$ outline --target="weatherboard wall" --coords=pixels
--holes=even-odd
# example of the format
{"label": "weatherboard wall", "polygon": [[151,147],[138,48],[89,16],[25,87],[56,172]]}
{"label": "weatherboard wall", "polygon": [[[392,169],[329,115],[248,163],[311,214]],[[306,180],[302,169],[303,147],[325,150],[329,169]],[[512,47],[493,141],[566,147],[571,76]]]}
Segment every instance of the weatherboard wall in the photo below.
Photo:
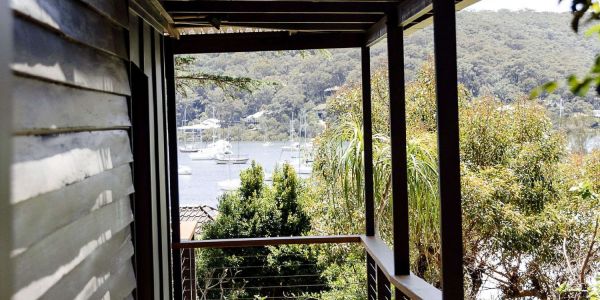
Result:
{"label": "weatherboard wall", "polygon": [[130,200],[134,191],[131,166],[134,156],[131,149],[129,106],[131,91],[129,80],[129,18],[127,1],[115,0],[13,0],[10,4],[13,14],[13,59],[11,65],[13,76],[13,98],[11,190],[10,203],[13,212],[11,262],[14,267],[12,299],[77,299],[100,298],[108,294],[113,299],[130,297],[136,286],[135,274],[132,259],[134,248],[130,227],[134,218]]}
{"label": "weatherboard wall", "polygon": [[[129,23],[130,41],[130,46],[129,50],[132,66],[140,69],[147,78],[147,102],[143,104],[148,111],[149,121],[145,125],[148,135],[147,145],[149,150],[148,173],[149,201],[150,205],[148,215],[142,222],[149,222],[137,230],[141,235],[141,243],[145,243],[154,250],[149,258],[144,257],[138,260],[138,264],[142,264],[146,267],[151,267],[151,278],[138,278],[138,284],[150,281],[157,283],[151,286],[152,291],[145,290],[147,297],[157,299],[167,299],[171,298],[169,270],[169,258],[170,248],[169,243],[170,223],[168,218],[169,214],[167,176],[167,161],[166,110],[164,62],[164,39],[161,29],[153,27],[154,22],[148,22],[134,10],[130,9]],[[141,103],[131,103],[135,114],[136,106],[140,107]]]}
{"label": "weatherboard wall", "polygon": [[12,151],[11,143],[12,111],[12,98],[10,86],[12,77],[10,73],[9,65],[12,54],[12,20],[10,16],[10,11],[8,7],[8,0],[0,0],[0,104],[3,109],[0,112],[0,270],[4,270],[0,274],[0,299],[9,299],[11,295],[12,279],[13,268],[10,253],[12,249],[12,211],[10,208],[10,168],[12,159],[11,155]]}

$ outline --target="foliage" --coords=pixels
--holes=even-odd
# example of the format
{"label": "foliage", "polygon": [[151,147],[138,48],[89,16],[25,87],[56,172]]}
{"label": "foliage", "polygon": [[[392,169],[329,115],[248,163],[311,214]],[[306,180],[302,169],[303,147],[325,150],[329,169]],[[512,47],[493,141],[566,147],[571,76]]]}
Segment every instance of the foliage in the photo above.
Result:
{"label": "foliage", "polygon": [[[574,32],[578,32],[582,24],[588,25],[594,21],[600,20],[600,3],[596,0],[571,0],[571,8],[572,14],[571,27]],[[585,96],[588,92],[591,86],[594,85],[598,95],[600,95],[600,54],[596,53],[595,59],[589,71],[580,80],[576,75],[572,74],[567,77],[566,83],[572,93],[579,96]],[[532,91],[531,96],[533,99],[543,92],[553,93],[559,85],[556,81],[551,81],[539,86]],[[600,24],[596,23],[595,25],[589,26],[585,32],[585,36],[590,36],[595,35],[600,39]],[[559,0],[560,3],[565,0]]]}
{"label": "foliage", "polygon": [[196,65],[198,61],[197,57],[186,55],[177,55],[175,59],[176,89],[177,94],[182,97],[189,98],[195,96],[195,89],[212,85],[222,90],[233,92],[234,91],[241,91],[250,92],[256,89],[262,82],[246,77],[236,77],[232,76],[208,74],[197,70]]}
{"label": "foliage", "polygon": [[[568,25],[571,15],[567,13],[562,14],[527,11],[472,12],[464,10],[457,15],[458,79],[473,96],[493,95],[505,102],[511,102],[529,94],[532,89],[554,79],[565,78],[571,74],[583,75],[587,72],[586,63],[594,59],[600,48],[596,43],[591,43],[580,35],[573,34]],[[238,122],[248,115],[264,110],[272,112],[253,126],[247,126],[240,134],[242,139],[267,139],[287,140],[291,114],[308,113],[311,137],[319,134],[318,114],[330,93],[327,89],[357,82],[360,78],[360,52],[355,49],[329,49],[330,56],[321,55],[318,51],[299,51],[208,54],[194,56],[198,70],[210,70],[210,74],[224,74],[236,77],[248,77],[267,82],[278,82],[279,85],[264,84],[258,87],[251,93],[232,91],[230,96],[217,87],[212,85],[196,88],[197,95],[191,105],[187,107],[188,120],[210,118],[214,107],[218,118],[227,121]],[[570,116],[575,113],[590,113],[592,109],[600,109],[600,104],[595,95],[575,96],[565,87],[560,86],[551,94],[541,94],[540,98],[551,113],[551,118]],[[405,61],[407,81],[412,81],[420,68],[433,54],[433,37],[431,28],[426,28],[408,36],[405,41]],[[374,67],[384,66],[387,60],[387,49],[384,41],[373,47],[371,53]],[[184,107],[178,105],[178,115],[183,116]]]}
{"label": "foliage", "polygon": [[225,95],[231,97],[235,97],[240,94],[246,93],[250,93],[265,85],[277,85],[273,82],[268,82],[257,80],[247,77],[210,74],[199,70],[197,66],[198,64],[198,58],[190,55],[177,55],[175,58],[175,89],[178,100],[177,105],[178,115],[178,119],[181,120],[181,125],[188,125],[183,122],[188,120],[188,108],[190,114],[194,115],[197,110],[198,99],[199,95],[196,91],[200,88],[216,88]]}
{"label": "foliage", "polygon": [[[598,294],[598,271],[600,244],[600,230],[599,226],[600,208],[600,184],[598,180],[600,173],[600,151],[595,151],[588,155],[574,155],[560,167],[560,172],[566,175],[562,181],[564,195],[558,205],[562,210],[563,226],[560,228],[564,235],[561,264],[567,271],[565,277],[558,279],[570,294],[576,293],[580,294],[590,290],[590,298]],[[590,286],[589,278],[596,274],[596,283]]]}
{"label": "foliage", "polygon": [[[315,251],[310,248],[295,246],[280,247],[235,248],[225,249],[211,249],[199,250],[197,254],[197,271],[202,299],[233,299],[257,296],[264,297],[281,297],[321,291],[323,283],[321,277],[294,277],[299,274],[320,274]],[[253,162],[251,166],[240,174],[241,186],[237,191],[226,194],[220,199],[217,218],[214,222],[206,224],[203,230],[203,239],[219,239],[257,237],[298,236],[305,234],[310,228],[310,219],[302,209],[300,202],[305,190],[291,166],[287,164],[274,172],[272,188],[264,184],[264,175],[262,167]],[[277,286],[307,285],[315,286],[305,287],[277,288]]]}
{"label": "foliage", "polygon": [[[597,198],[600,163],[597,152],[587,156],[566,156],[564,137],[555,131],[544,107],[533,100],[516,99],[509,104],[487,95],[474,97],[463,86],[459,86],[462,190],[463,198],[463,238],[467,294],[474,298],[485,288],[499,289],[504,297],[535,297],[544,299],[557,296],[561,282],[575,297],[584,297],[593,276],[600,268],[600,250],[597,224],[600,211]],[[329,117],[327,128],[318,140],[318,154],[315,162],[317,198],[309,206],[315,232],[328,234],[363,233],[364,219],[361,98],[360,85],[345,86],[328,101]],[[413,272],[439,287],[439,201],[437,187],[437,169],[435,103],[435,76],[430,62],[420,70],[406,88],[408,186],[409,190],[411,262]],[[389,191],[390,157],[387,103],[387,80],[385,72],[377,71],[373,77],[374,174],[378,233],[389,243],[391,239],[391,196]],[[360,254],[348,249],[340,249],[356,256]],[[334,263],[332,274],[337,269],[340,265]],[[355,293],[347,297],[361,297]]]}
{"label": "foliage", "polygon": [[[319,233],[334,234],[361,233],[364,229],[364,200],[363,191],[364,185],[362,119],[360,86],[349,86],[341,89],[328,103],[330,118],[327,128],[317,141],[318,147],[314,170],[319,196],[310,206],[313,218],[313,229]],[[435,153],[435,136],[429,130],[435,127],[435,120],[431,115],[427,105],[419,100],[427,101],[421,92],[431,85],[432,65],[416,75],[416,80],[407,86],[407,98],[416,100],[407,109],[407,114],[422,117],[409,124],[409,135],[407,143],[408,185],[411,195],[409,207],[412,216],[416,216],[410,220],[411,229],[411,251],[416,274],[433,279],[439,275],[438,270],[429,266],[439,263],[438,250],[433,247],[439,243],[439,203],[435,200],[438,192],[437,181],[437,159]],[[392,239],[391,218],[391,176],[388,110],[387,79],[384,71],[379,70],[372,78],[373,132],[374,190],[376,202],[376,221],[378,232],[384,240],[390,243]],[[362,250],[346,255],[362,257]],[[358,299],[361,295],[351,295]]]}
{"label": "foliage", "polygon": [[552,132],[552,126],[542,107],[530,101],[522,100],[511,105],[504,105],[489,97],[473,101],[461,114],[461,128],[462,188],[463,200],[465,265],[472,296],[476,296],[482,286],[482,274],[494,282],[506,297],[529,297],[548,298],[554,288],[549,268],[555,265],[560,253],[556,251],[562,243],[558,217],[563,213],[556,205],[560,199],[556,168],[564,148],[561,138]]}

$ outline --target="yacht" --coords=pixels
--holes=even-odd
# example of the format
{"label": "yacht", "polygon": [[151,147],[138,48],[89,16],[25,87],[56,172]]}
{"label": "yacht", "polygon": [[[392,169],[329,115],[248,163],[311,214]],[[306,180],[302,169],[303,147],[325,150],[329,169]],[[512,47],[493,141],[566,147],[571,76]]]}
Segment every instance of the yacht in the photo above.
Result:
{"label": "yacht", "polygon": [[192,170],[189,166],[179,165],[178,168],[178,175],[192,175]]}
{"label": "yacht", "polygon": [[195,160],[212,160],[216,159],[218,155],[231,154],[231,144],[227,141],[223,140],[219,140],[210,144],[205,148],[198,149],[198,151],[189,154],[190,159]]}
{"label": "yacht", "polygon": [[241,180],[239,179],[226,179],[228,180],[223,180],[218,182],[217,185],[221,191],[233,191],[238,189],[241,185]]}
{"label": "yacht", "polygon": [[248,162],[249,158],[247,155],[231,154],[219,154],[216,156],[216,160],[217,164],[245,164]]}

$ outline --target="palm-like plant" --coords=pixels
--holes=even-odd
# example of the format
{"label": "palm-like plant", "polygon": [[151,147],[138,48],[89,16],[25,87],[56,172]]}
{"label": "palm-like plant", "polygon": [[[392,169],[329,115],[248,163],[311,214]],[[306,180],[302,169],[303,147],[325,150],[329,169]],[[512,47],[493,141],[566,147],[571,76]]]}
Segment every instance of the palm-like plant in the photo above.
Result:
{"label": "palm-like plant", "polygon": [[[333,99],[329,103],[335,113],[338,107],[340,114],[334,114],[328,127],[318,140],[317,157],[315,165],[316,180],[321,192],[319,197],[320,207],[327,208],[316,212],[321,214],[314,226],[318,232],[333,234],[362,233],[364,229],[364,140],[360,95],[353,86],[339,92],[337,97]],[[413,270],[420,275],[438,282],[437,268],[429,267],[438,264],[439,226],[438,169],[434,134],[424,131],[421,126],[409,129],[419,131],[418,135],[409,135],[407,142],[407,171],[409,202]],[[391,171],[391,153],[389,131],[386,126],[388,118],[386,114],[373,114],[373,161],[376,221],[378,232],[382,239],[391,244],[392,238],[391,218],[392,214]],[[388,102],[387,93],[377,90],[386,87],[382,73],[374,76],[373,109],[381,112]]]}

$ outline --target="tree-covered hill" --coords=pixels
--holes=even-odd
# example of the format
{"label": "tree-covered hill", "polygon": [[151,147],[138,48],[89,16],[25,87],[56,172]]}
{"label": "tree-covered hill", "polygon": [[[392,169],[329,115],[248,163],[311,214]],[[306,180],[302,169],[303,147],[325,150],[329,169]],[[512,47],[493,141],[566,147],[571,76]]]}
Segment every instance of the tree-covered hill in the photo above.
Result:
{"label": "tree-covered hill", "polygon": [[[593,59],[600,49],[597,39],[576,34],[569,28],[570,14],[547,13],[528,11],[467,12],[459,12],[457,21],[459,81],[475,96],[491,94],[508,103],[528,94],[533,88],[550,80],[562,82],[569,74],[584,74]],[[316,115],[311,114],[318,105],[323,103],[330,92],[326,90],[360,78],[360,53],[358,49],[337,49],[328,51],[300,51],[210,54],[198,56],[198,69],[211,74],[251,77],[267,82],[252,93],[240,92],[227,93],[216,87],[199,87],[197,96],[182,102],[178,107],[180,119],[190,120],[212,116],[214,107],[216,117],[228,121],[238,121],[247,116],[265,109],[271,113],[262,119],[255,134],[245,134],[246,138],[264,137],[265,133],[272,138],[285,138],[292,111],[296,116],[307,111],[309,123],[316,124]],[[408,36],[405,42],[405,60],[407,80],[411,79],[415,72],[433,53],[433,36],[431,27]],[[584,98],[572,96],[566,89],[562,88],[552,95],[543,95],[542,99],[551,112],[558,114],[562,102],[564,115],[575,113],[589,113],[593,109],[600,109],[600,102],[594,92]],[[387,57],[384,40],[372,49],[372,60],[376,67],[384,67]],[[185,109],[187,116],[183,117]]]}

